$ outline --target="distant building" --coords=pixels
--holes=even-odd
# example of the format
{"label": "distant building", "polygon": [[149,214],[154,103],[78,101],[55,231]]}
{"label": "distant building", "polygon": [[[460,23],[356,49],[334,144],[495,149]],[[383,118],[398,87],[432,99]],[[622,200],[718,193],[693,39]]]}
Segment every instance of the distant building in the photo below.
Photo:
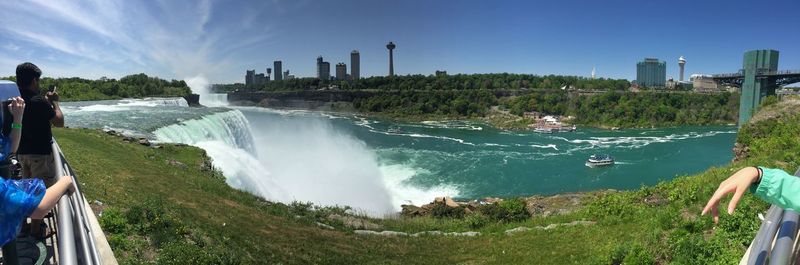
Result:
{"label": "distant building", "polygon": [[640,86],[648,87],[653,88],[664,88],[666,85],[666,62],[653,58],[645,58],[644,60],[637,63],[637,74],[636,83]]}
{"label": "distant building", "polygon": [[266,81],[270,81],[271,73],[272,73],[272,69],[270,68],[266,68]]}
{"label": "distant building", "polygon": [[358,50],[353,50],[350,55],[351,63],[351,69],[350,73],[352,81],[353,80],[359,80],[360,78],[360,54]]}
{"label": "distant building", "polygon": [[290,74],[289,70],[287,70],[283,72],[283,76],[282,76],[284,80],[289,80],[290,78],[289,79]]}
{"label": "distant building", "polygon": [[263,73],[260,73],[255,76],[254,84],[257,85],[265,84],[267,81],[267,79]]}
{"label": "distant building", "polygon": [[347,65],[341,62],[337,64],[335,69],[336,73],[336,79],[339,80],[346,80],[347,78]]}
{"label": "distant building", "polygon": [[282,75],[282,61],[278,60],[279,61],[274,61],[274,63],[273,67],[275,72],[275,76],[274,80],[277,81],[283,80]]}
{"label": "distant building", "polygon": [[246,73],[245,81],[245,85],[254,85],[255,83],[255,70],[247,70]]}
{"label": "distant building", "polygon": [[440,76],[447,76],[447,71],[443,70],[436,70],[435,72],[435,76],[439,77]]}
{"label": "distant building", "polygon": [[330,63],[328,62],[323,61],[322,55],[317,58],[317,77],[321,80],[329,80],[330,78]]}
{"label": "distant building", "polygon": [[697,92],[709,92],[720,91],[719,86],[713,79],[711,75],[694,74],[689,77],[693,85],[693,89]]}

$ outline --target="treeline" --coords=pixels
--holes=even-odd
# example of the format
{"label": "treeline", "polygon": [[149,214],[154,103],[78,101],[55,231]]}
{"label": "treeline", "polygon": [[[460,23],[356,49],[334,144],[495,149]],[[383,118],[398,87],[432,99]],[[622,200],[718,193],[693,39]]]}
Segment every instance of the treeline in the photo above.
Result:
{"label": "treeline", "polygon": [[[142,73],[123,77],[118,80],[103,77],[96,80],[92,80],[74,77],[70,78],[53,78],[45,77],[40,80],[40,88],[43,94],[50,86],[57,86],[57,91],[62,101],[74,101],[97,100],[128,98],[155,97],[181,97],[190,94],[191,90],[185,82],[181,80],[171,80],[169,81],[155,77],[150,77]],[[14,76],[1,79],[16,81]]]}
{"label": "treeline", "polygon": [[275,91],[333,88],[345,90],[375,89],[380,90],[471,90],[484,89],[488,90],[497,89],[559,89],[563,88],[597,90],[611,90],[624,91],[630,87],[630,82],[623,79],[593,79],[575,76],[565,76],[551,75],[543,76],[523,74],[498,73],[500,74],[464,74],[435,76],[431,75],[412,75],[388,77],[382,76],[365,78],[355,81],[325,81],[315,78],[298,78],[290,80],[271,81],[261,85],[227,84],[213,85],[216,92],[229,92],[237,90],[252,90]]}
{"label": "treeline", "polygon": [[641,93],[625,92],[607,92],[599,95],[569,96],[565,93],[545,93],[531,94],[507,99],[502,101],[502,105],[514,114],[521,115],[527,111],[536,111],[550,114],[575,116],[573,123],[594,125],[632,127],[718,124],[735,122],[738,116],[739,100],[739,95],[734,93],[705,94],[685,93],[659,93],[645,92]]}
{"label": "treeline", "polygon": [[477,116],[482,116],[486,114],[490,107],[497,104],[497,99],[492,92],[485,90],[468,90],[466,91],[405,91],[397,93],[383,93],[372,97],[354,100],[353,105],[357,110],[364,112],[377,112],[397,116],[439,115],[446,116],[462,116],[466,117]]}

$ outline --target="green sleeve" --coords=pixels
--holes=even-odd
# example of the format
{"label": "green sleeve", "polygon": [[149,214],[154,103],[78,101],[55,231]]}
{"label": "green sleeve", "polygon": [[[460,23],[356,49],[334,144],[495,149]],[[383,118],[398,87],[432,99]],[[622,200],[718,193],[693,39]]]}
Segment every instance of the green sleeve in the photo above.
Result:
{"label": "green sleeve", "polygon": [[756,195],[769,203],[777,205],[784,209],[789,209],[800,212],[800,178],[792,175],[782,170],[759,167],[763,172],[760,184],[751,186],[750,190]]}

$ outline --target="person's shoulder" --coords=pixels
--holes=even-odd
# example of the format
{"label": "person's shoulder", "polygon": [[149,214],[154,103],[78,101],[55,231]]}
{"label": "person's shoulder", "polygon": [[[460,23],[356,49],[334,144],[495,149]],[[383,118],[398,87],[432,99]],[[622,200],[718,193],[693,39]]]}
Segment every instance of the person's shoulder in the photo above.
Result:
{"label": "person's shoulder", "polygon": [[45,96],[37,95],[26,100],[26,105],[29,105],[39,107],[46,106],[50,106],[50,105],[46,99],[43,97]]}

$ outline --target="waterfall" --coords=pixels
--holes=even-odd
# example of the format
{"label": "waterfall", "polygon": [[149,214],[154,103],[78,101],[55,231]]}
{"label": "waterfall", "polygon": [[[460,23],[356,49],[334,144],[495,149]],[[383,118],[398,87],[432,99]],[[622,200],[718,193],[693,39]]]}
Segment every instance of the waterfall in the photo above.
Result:
{"label": "waterfall", "polygon": [[189,120],[157,129],[153,133],[159,141],[165,142],[189,144],[204,149],[213,160],[214,166],[226,176],[227,183],[233,187],[261,195],[264,199],[287,202],[291,200],[290,196],[274,182],[268,170],[262,166],[255,153],[254,146],[249,124],[247,120],[239,110],[233,110],[207,115],[199,119]]}
{"label": "waterfall", "polygon": [[[260,118],[246,117],[240,109],[212,114],[160,128],[153,132],[158,141],[189,144],[204,149],[213,160],[214,166],[223,172],[229,185],[257,194],[269,200],[284,202],[301,201],[324,205],[348,205],[358,211],[375,216],[379,216],[399,210],[399,204],[394,201],[387,187],[375,156],[362,141],[336,130],[324,120],[286,120],[278,115],[258,114]],[[252,129],[250,122],[258,123]]]}
{"label": "waterfall", "polygon": [[189,120],[179,123],[157,129],[154,133],[159,141],[195,145],[202,142],[216,141],[224,143],[232,147],[242,149],[252,154],[255,154],[253,139],[248,121],[239,110],[233,110],[232,111],[222,112],[204,116],[202,118]]}

